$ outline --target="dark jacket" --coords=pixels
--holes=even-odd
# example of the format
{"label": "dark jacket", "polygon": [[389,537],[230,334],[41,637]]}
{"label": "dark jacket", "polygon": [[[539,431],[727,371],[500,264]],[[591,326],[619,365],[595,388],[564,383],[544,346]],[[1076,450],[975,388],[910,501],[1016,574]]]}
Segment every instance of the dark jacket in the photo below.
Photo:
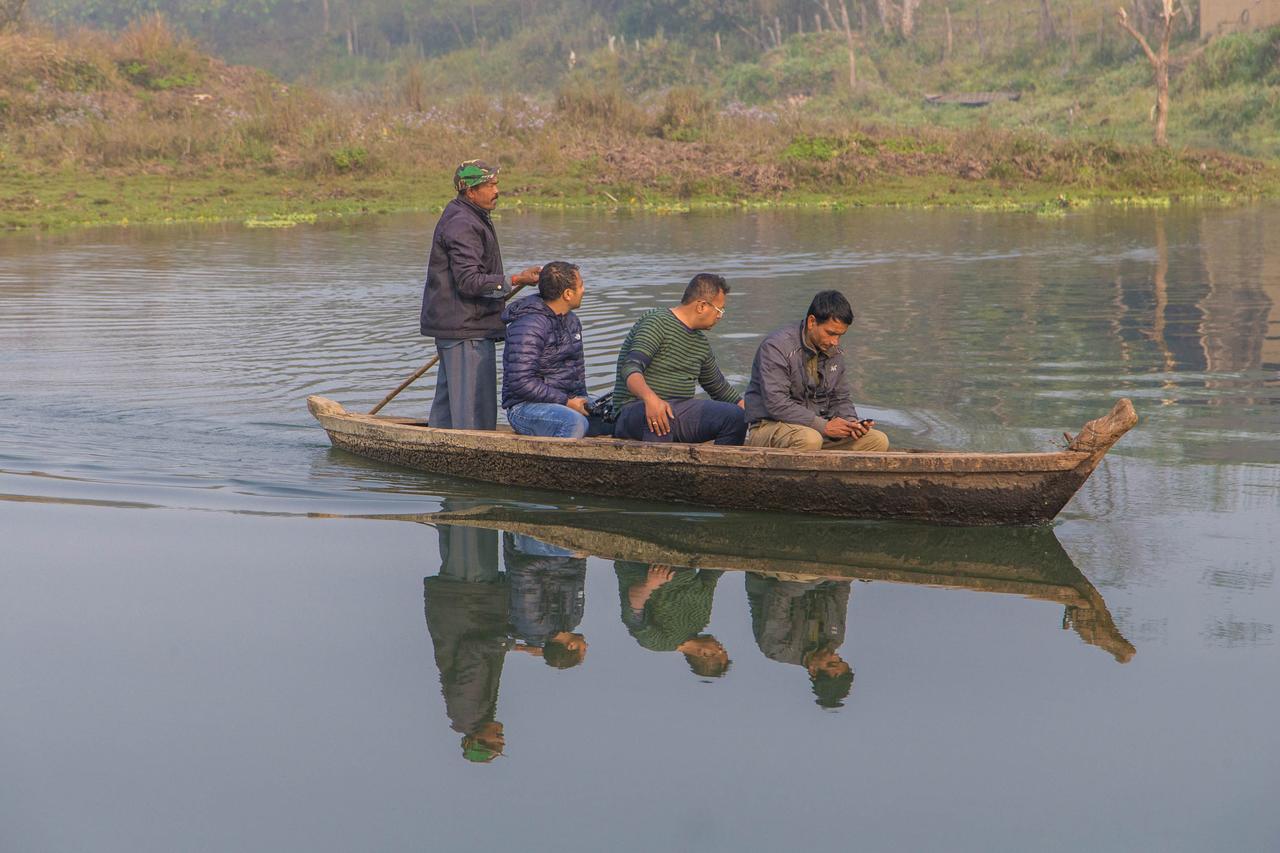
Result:
{"label": "dark jacket", "polygon": [[504,576],[499,583],[470,582],[439,576],[424,579],[425,614],[448,716],[453,729],[463,734],[473,733],[480,725],[494,720],[501,675],[506,653],[511,645],[507,631],[508,586]]}
{"label": "dark jacket", "polygon": [[[803,325],[791,325],[770,333],[760,345],[754,358],[750,382],[745,395],[745,413],[748,424],[767,419],[811,427],[821,432],[832,417],[857,420],[858,416],[849,392],[842,350],[837,346],[830,355],[810,349],[804,342]],[[805,368],[806,361],[816,355],[817,361],[816,381]]]}
{"label": "dark jacket", "polygon": [[570,397],[587,395],[585,368],[580,321],[572,311],[562,316],[555,314],[539,296],[532,296],[510,303],[502,315],[503,322],[507,324],[506,339],[503,355],[502,406],[506,408],[527,402],[565,404]]}
{"label": "dark jacket", "polygon": [[426,277],[420,323],[421,335],[447,339],[502,339],[504,329],[501,319],[503,299],[511,290],[503,271],[503,265],[496,233],[488,213],[463,198],[455,198],[445,208],[435,228]]}
{"label": "dark jacket", "polygon": [[543,547],[544,553],[527,553],[522,547],[528,540],[508,532],[503,535],[504,562],[509,580],[510,596],[509,619],[513,636],[534,646],[542,646],[553,636],[562,631],[573,631],[580,623],[584,614],[586,559],[568,554],[558,555],[561,549]]}

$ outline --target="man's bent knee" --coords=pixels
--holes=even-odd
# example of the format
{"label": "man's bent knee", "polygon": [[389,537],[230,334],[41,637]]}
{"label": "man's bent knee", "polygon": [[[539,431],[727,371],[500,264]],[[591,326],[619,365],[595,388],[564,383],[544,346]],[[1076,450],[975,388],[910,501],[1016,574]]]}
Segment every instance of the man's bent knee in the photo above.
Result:
{"label": "man's bent knee", "polygon": [[752,429],[746,442],[751,446],[769,447],[805,451],[819,451],[823,445],[823,437],[818,431],[802,425],[764,422]]}
{"label": "man's bent knee", "polygon": [[889,450],[889,441],[886,434],[879,430],[871,429],[859,439],[852,443],[849,449],[853,451],[866,452],[883,452]]}

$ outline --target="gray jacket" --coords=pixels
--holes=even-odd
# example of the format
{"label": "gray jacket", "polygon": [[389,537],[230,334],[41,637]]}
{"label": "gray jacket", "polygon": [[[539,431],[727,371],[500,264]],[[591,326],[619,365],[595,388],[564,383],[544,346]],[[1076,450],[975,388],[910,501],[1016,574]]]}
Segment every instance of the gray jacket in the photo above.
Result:
{"label": "gray jacket", "polygon": [[837,650],[844,641],[851,581],[821,581],[807,582],[787,581],[747,572],[745,584],[752,622],[752,630],[759,647],[766,657],[779,662],[803,665],[806,654],[824,646]]}
{"label": "gray jacket", "polygon": [[505,329],[501,316],[504,306],[503,298],[510,292],[494,227],[488,213],[460,196],[447,204],[434,231],[424,290],[420,321],[421,335],[447,339],[503,339]]}
{"label": "gray jacket", "polygon": [[[821,432],[830,418],[839,417],[855,421],[859,418],[849,392],[842,349],[836,347],[830,355],[810,349],[804,342],[803,324],[795,324],[771,332],[759,346],[753,362],[750,383],[745,395],[745,412],[748,423],[771,420],[808,426]],[[805,362],[817,354],[817,380],[812,379],[805,368]]]}

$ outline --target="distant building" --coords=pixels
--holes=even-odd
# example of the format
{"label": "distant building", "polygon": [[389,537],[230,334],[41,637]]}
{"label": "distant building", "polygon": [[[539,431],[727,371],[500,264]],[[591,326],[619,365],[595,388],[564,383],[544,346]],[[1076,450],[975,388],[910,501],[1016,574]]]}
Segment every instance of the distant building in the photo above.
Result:
{"label": "distant building", "polygon": [[1200,0],[1200,34],[1202,38],[1235,32],[1255,30],[1280,24],[1280,0]]}

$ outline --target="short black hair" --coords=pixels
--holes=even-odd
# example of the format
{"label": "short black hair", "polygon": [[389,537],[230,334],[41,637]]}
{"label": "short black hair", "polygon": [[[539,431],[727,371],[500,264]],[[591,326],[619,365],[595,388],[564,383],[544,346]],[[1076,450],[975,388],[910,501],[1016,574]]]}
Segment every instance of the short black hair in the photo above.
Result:
{"label": "short black hair", "polygon": [[553,300],[562,296],[565,290],[572,289],[575,284],[575,273],[580,269],[577,265],[562,261],[554,261],[544,265],[541,270],[538,282],[538,291],[541,298],[545,301]]}
{"label": "short black hair", "polygon": [[808,309],[806,317],[813,316],[819,325],[831,319],[835,319],[847,326],[853,324],[854,316],[850,303],[842,293],[836,290],[824,290],[815,295]]}
{"label": "short black hair", "polygon": [[701,273],[694,276],[687,286],[681,300],[682,306],[701,300],[711,301],[717,293],[729,294],[731,288],[723,277],[715,274],[707,273]]}
{"label": "short black hair", "polygon": [[811,678],[811,684],[815,697],[815,701],[820,707],[832,709],[842,707],[852,688],[854,676],[851,670],[837,675],[820,674]]}
{"label": "short black hair", "polygon": [[580,664],[585,660],[585,654],[582,649],[571,650],[561,643],[550,641],[543,648],[543,658],[545,663],[553,668],[564,669],[571,668]]}

